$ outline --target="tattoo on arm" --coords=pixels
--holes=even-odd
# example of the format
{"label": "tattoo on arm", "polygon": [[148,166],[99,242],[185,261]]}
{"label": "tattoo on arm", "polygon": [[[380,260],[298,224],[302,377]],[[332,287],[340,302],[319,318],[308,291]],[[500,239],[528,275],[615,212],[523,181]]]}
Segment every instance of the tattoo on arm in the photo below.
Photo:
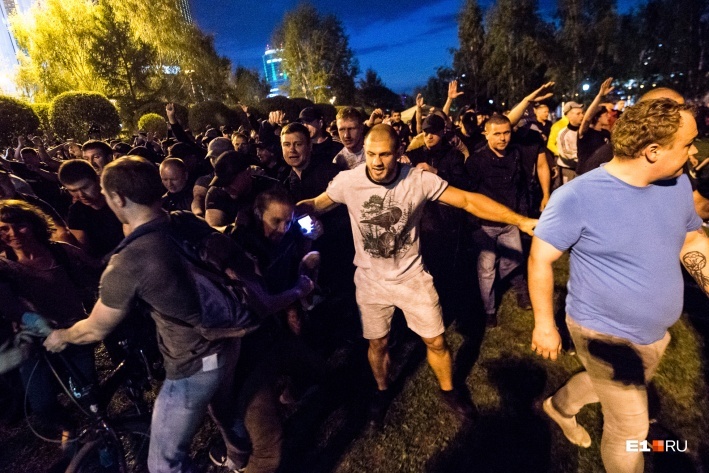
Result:
{"label": "tattoo on arm", "polygon": [[704,275],[703,270],[706,266],[707,261],[705,255],[697,251],[690,251],[684,255],[682,259],[684,265],[690,274],[697,282],[706,295],[709,296],[709,277]]}

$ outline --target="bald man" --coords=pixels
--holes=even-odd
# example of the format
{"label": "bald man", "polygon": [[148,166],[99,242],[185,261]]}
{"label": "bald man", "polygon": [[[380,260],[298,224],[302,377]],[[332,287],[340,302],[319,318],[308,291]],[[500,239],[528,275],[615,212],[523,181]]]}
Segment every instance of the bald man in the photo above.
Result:
{"label": "bald man", "polygon": [[331,181],[326,191],[313,199],[301,201],[298,205],[299,211],[320,214],[335,208],[339,204],[346,204],[349,213],[356,251],[354,263],[357,268],[355,275],[356,297],[361,316],[364,338],[369,340],[368,358],[378,389],[370,410],[370,424],[378,428],[383,422],[389,400],[389,366],[388,337],[394,311],[398,306],[403,312],[409,328],[421,337],[427,348],[427,358],[440,386],[440,395],[445,404],[464,420],[470,420],[474,414],[474,407],[469,397],[452,383],[452,356],[444,337],[444,326],[438,296],[431,276],[424,268],[419,248],[420,223],[424,203],[435,200],[462,209],[481,218],[516,226],[530,235],[537,221],[524,217],[481,194],[465,192],[453,187],[434,173],[399,162],[398,134],[390,125],[375,125],[364,141],[365,165],[341,172]]}
{"label": "bald man", "polygon": [[167,191],[162,197],[162,208],[168,211],[174,211],[178,210],[191,211],[191,206],[193,199],[192,189],[188,184],[188,180],[189,176],[186,164],[180,158],[168,157],[160,164],[159,171],[161,180],[163,185]]}

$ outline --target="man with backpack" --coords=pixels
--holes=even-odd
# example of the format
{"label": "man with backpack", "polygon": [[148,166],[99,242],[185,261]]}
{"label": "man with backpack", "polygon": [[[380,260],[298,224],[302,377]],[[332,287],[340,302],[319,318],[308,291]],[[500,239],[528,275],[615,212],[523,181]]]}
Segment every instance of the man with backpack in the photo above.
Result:
{"label": "man with backpack", "polygon": [[[111,209],[128,229],[128,235],[114,252],[101,278],[100,297],[88,318],[65,330],[55,330],[47,338],[45,345],[49,351],[61,351],[69,344],[87,344],[104,339],[137,303],[147,307],[156,324],[159,347],[164,359],[166,378],[155,402],[152,420],[148,465],[152,473],[191,471],[189,447],[207,409],[219,428],[226,443],[231,468],[235,468],[243,452],[237,447],[236,420],[233,398],[233,375],[239,351],[239,338],[204,337],[198,329],[203,325],[206,308],[196,272],[171,233],[172,217],[161,209],[162,188],[158,170],[151,162],[139,157],[127,157],[107,165],[101,177],[103,192]],[[221,252],[219,269],[234,276],[239,275],[262,313],[272,312],[305,296],[312,290],[312,281],[302,277],[296,287],[273,297],[266,296],[243,263],[237,268],[228,252]],[[196,235],[200,227],[210,230],[206,223],[192,217],[195,224],[190,223],[189,230]],[[206,230],[208,238],[222,236]]]}

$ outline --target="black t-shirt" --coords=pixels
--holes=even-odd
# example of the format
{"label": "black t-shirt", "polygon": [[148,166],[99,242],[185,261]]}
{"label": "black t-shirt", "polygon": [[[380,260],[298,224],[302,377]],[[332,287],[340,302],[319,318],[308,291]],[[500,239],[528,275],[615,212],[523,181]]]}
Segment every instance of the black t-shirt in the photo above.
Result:
{"label": "black t-shirt", "polygon": [[324,161],[331,162],[343,147],[342,144],[334,141],[329,133],[326,136],[326,140],[319,144],[313,143],[311,155],[311,160],[316,161]]}
{"label": "black t-shirt", "polygon": [[[522,173],[522,153],[519,147],[511,144],[506,148],[504,157],[498,157],[488,146],[473,154],[466,160],[465,165],[471,180],[472,189],[516,211],[519,207],[521,190],[523,184]],[[505,226],[495,222],[483,221],[484,225],[495,226]]]}
{"label": "black t-shirt", "polygon": [[607,143],[600,146],[589,158],[582,162],[579,162],[579,166],[577,167],[576,172],[579,175],[590,171],[599,167],[605,163],[610,162],[613,157],[613,149],[611,143]]}
{"label": "black t-shirt", "polygon": [[162,197],[162,208],[168,211],[175,211],[180,210],[187,211],[191,211],[191,205],[193,198],[192,187],[188,185],[182,190],[176,193],[165,193]]}
{"label": "black t-shirt", "polygon": [[123,228],[121,223],[107,205],[97,210],[80,202],[75,202],[70,206],[67,221],[68,227],[73,230],[80,230],[85,232],[88,243],[87,252],[92,256],[96,258],[101,258],[111,252],[123,239]]}
{"label": "black t-shirt", "polygon": [[598,131],[592,128],[588,128],[582,136],[578,136],[577,141],[577,154],[578,158],[577,173],[579,168],[582,168],[584,163],[594,154],[594,152],[610,141],[610,132],[606,130],[602,130]]}

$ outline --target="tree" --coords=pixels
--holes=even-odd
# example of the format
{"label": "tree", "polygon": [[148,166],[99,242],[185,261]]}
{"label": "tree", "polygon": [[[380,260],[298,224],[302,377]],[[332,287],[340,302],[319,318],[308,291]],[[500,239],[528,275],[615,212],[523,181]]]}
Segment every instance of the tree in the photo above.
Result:
{"label": "tree", "polygon": [[393,109],[402,107],[402,102],[400,96],[385,86],[380,76],[371,68],[365,72],[365,77],[359,81],[359,85],[357,93],[358,102],[368,108],[376,108]]}
{"label": "tree", "polygon": [[191,108],[189,114],[189,120],[191,128],[196,132],[204,132],[210,127],[218,128],[221,126],[228,126],[235,130],[239,128],[242,124],[241,115],[235,110],[231,109],[221,102],[213,101],[206,101],[195,104]]}
{"label": "tree", "polygon": [[18,85],[28,93],[40,100],[49,100],[60,93],[70,90],[90,90],[103,92],[105,85],[102,78],[91,65],[91,58],[94,42],[94,32],[96,21],[96,7],[91,0],[47,0],[33,6],[26,14],[16,13],[9,20],[19,48],[25,53],[20,58],[20,66],[18,72]]}
{"label": "tree", "polygon": [[551,40],[549,26],[543,23],[538,14],[536,0],[499,0],[487,13],[487,24],[488,28],[484,46],[486,61],[483,68],[483,73],[488,79],[487,86],[488,94],[494,97],[505,107],[511,107],[528,93],[541,84],[550,65],[550,60],[544,52],[543,42]]}
{"label": "tree", "polygon": [[118,135],[121,128],[118,112],[114,106],[104,95],[93,92],[65,92],[54,99],[49,110],[49,119],[52,128],[57,135],[65,139],[72,138],[83,140],[88,139],[88,130],[93,125],[99,125],[103,138],[111,138]]}
{"label": "tree", "polygon": [[134,35],[129,22],[123,19],[116,18],[116,13],[110,2],[101,2],[97,10],[96,28],[93,32],[93,48],[89,63],[104,80],[106,93],[117,100],[125,114],[131,114],[139,104],[149,101],[157,89],[155,81],[159,81],[160,72],[155,63],[155,50],[139,37]]}
{"label": "tree", "polygon": [[37,115],[29,105],[23,102],[7,96],[0,96],[0,147],[8,147],[16,145],[16,140],[19,135],[26,135],[35,132],[40,124],[40,120]]}
{"label": "tree", "polygon": [[255,71],[242,66],[238,66],[235,71],[233,76],[234,86],[234,94],[239,101],[252,105],[257,103],[268,95],[270,88],[269,84]]}
{"label": "tree", "polygon": [[154,113],[149,113],[142,116],[141,117],[138,122],[138,129],[154,134],[159,139],[165,139],[167,132],[166,120],[161,115]]}
{"label": "tree", "polygon": [[334,15],[321,16],[313,6],[307,3],[302,3],[293,10],[285,14],[281,24],[277,26],[273,34],[272,44],[283,45],[283,66],[290,82],[289,87],[290,95],[294,97],[304,97],[316,102],[325,102],[336,96],[337,103],[351,103],[355,93],[354,79],[358,72],[358,66],[341,23]]}
{"label": "tree", "polygon": [[650,0],[640,8],[634,19],[637,25],[636,42],[638,46],[634,52],[638,55],[629,58],[625,56],[625,60],[631,60],[635,66],[633,72],[649,87],[654,84],[672,87],[690,96],[695,96],[705,92],[709,86],[709,3],[690,0]]}
{"label": "tree", "polygon": [[446,103],[448,92],[448,84],[455,79],[455,73],[452,69],[444,67],[439,67],[436,72],[436,75],[429,78],[425,86],[415,89],[415,94],[421,93],[427,105],[432,105],[441,107]]}
{"label": "tree", "polygon": [[483,13],[477,0],[466,0],[464,5],[458,17],[458,35],[460,47],[453,54],[453,67],[459,79],[459,87],[465,91],[465,98],[477,108],[479,99],[485,89],[486,81],[483,75],[485,32],[483,26]]}
{"label": "tree", "polygon": [[230,80],[231,68],[230,62],[217,54],[212,37],[206,35],[183,18],[174,0],[154,0],[148,3],[141,0],[102,1],[88,0],[42,0],[25,14],[17,13],[11,17],[11,25],[22,53],[18,76],[19,84],[26,94],[40,100],[48,100],[65,91],[82,90],[99,92],[114,98],[124,110],[124,119],[131,117],[140,104],[151,101],[177,101],[189,103],[211,99],[223,100],[233,93],[233,84]]}
{"label": "tree", "polygon": [[[602,80],[611,75],[616,75],[620,71],[617,46],[620,42],[618,26],[619,22],[615,0],[558,0],[557,18],[561,24],[556,34],[556,63],[551,74],[559,89],[569,97],[574,98],[580,92],[582,82],[589,79],[593,82]],[[624,44],[624,48],[633,46]]]}

